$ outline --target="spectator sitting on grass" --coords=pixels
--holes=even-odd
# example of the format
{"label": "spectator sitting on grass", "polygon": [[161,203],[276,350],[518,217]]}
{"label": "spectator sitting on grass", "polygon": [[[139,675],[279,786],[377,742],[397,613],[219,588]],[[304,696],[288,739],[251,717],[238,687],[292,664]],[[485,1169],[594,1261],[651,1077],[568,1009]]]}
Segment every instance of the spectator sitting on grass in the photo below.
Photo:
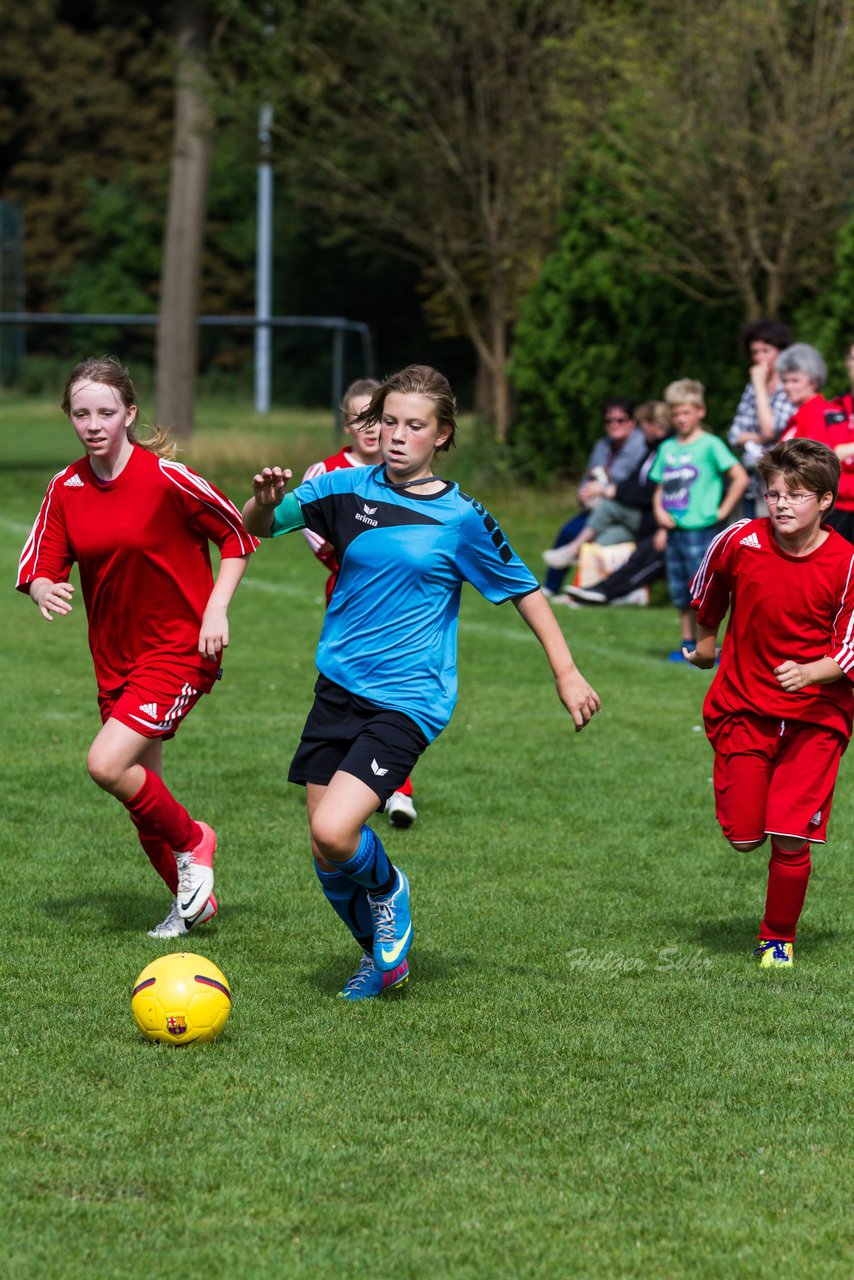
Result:
{"label": "spectator sitting on grass", "polygon": [[[647,449],[644,435],[635,422],[633,401],[625,397],[618,396],[607,399],[604,408],[606,434],[593,447],[578,492],[578,500],[582,510],[559,529],[554,545],[556,549],[573,540],[585,525],[587,516],[601,499],[607,484],[625,480],[646,455]],[[545,596],[553,596],[560,591],[565,574],[565,569],[549,569],[543,588]]]}
{"label": "spectator sitting on grass", "polygon": [[[655,486],[650,482],[649,475],[660,443],[672,431],[668,406],[663,401],[648,401],[637,408],[635,416],[646,443],[646,452],[630,475],[620,482],[610,481],[604,486],[602,496],[583,527],[572,541],[544,552],[542,557],[550,569],[564,569],[577,562],[583,544],[594,542],[601,546],[612,546],[626,542],[636,542],[652,533],[656,527],[652,509],[652,502]],[[557,596],[556,601],[567,602],[565,598]]]}

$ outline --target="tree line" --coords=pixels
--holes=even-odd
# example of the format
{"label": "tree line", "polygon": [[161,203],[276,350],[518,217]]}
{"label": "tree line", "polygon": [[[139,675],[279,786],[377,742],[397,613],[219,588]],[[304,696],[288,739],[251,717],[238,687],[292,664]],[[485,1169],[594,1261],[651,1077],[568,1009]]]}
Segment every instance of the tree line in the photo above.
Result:
{"label": "tree line", "polygon": [[[200,57],[206,117],[189,131],[208,140],[210,170],[205,189],[197,307],[208,312],[251,312],[253,301],[256,128],[260,104],[272,107],[277,192],[275,249],[277,310],[345,314],[372,324],[383,368],[417,357],[440,363],[466,388],[496,440],[508,442],[532,473],[576,463],[598,426],[600,398],[612,390],[655,396],[670,377],[688,373],[708,383],[713,424],[743,380],[736,339],[742,322],[763,314],[784,318],[833,360],[844,341],[854,230],[852,223],[854,96],[850,0],[353,0],[197,1],[206,31]],[[174,160],[176,86],[182,83],[174,4],[33,2],[10,13],[0,58],[0,169],[3,198],[21,203],[25,222],[27,305],[33,309],[156,310],[161,303],[164,234]],[[246,361],[251,338],[219,334],[203,355],[223,370]],[[302,373],[291,380],[291,394],[314,394]]]}

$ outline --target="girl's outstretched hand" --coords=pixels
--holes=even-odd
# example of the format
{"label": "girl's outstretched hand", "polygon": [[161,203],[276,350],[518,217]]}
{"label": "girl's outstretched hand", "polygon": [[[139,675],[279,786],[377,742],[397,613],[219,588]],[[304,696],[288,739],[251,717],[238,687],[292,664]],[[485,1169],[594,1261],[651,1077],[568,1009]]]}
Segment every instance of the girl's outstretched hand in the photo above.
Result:
{"label": "girl's outstretched hand", "polygon": [[576,732],[580,732],[601,708],[600,697],[577,670],[558,677],[556,681],[558,694],[562,702],[573,718]]}
{"label": "girl's outstretched hand", "polygon": [[264,468],[253,477],[253,497],[259,506],[267,508],[274,508],[278,506],[284,496],[288,481],[293,477],[290,469],[275,466]]}

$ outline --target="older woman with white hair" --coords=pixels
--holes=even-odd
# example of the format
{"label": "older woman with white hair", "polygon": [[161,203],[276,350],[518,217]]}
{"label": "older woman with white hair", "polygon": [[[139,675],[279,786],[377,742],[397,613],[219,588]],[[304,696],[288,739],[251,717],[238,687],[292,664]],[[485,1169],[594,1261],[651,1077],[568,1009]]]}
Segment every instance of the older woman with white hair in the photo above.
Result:
{"label": "older woman with white hair", "polygon": [[787,348],[778,361],[778,369],[788,397],[796,407],[784,434],[784,439],[803,438],[818,440],[834,450],[840,460],[841,472],[838,495],[834,506],[823,520],[854,544],[854,452],[850,447],[854,437],[849,422],[849,415],[839,402],[826,399],[820,391],[827,377],[827,366],[822,356],[814,347],[800,343]]}

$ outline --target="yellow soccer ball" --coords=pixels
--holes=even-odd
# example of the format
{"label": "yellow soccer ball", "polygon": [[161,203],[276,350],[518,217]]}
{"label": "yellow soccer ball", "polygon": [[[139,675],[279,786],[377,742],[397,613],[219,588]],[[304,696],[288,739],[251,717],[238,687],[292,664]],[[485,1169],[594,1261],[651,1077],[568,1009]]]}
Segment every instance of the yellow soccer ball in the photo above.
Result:
{"label": "yellow soccer ball", "polygon": [[189,953],[173,953],[159,957],[143,969],[134,985],[131,996],[131,1008],[137,1028],[148,1040],[177,1045],[213,1041],[221,1034],[231,1011],[232,995],[226,978],[217,966],[204,957]]}

